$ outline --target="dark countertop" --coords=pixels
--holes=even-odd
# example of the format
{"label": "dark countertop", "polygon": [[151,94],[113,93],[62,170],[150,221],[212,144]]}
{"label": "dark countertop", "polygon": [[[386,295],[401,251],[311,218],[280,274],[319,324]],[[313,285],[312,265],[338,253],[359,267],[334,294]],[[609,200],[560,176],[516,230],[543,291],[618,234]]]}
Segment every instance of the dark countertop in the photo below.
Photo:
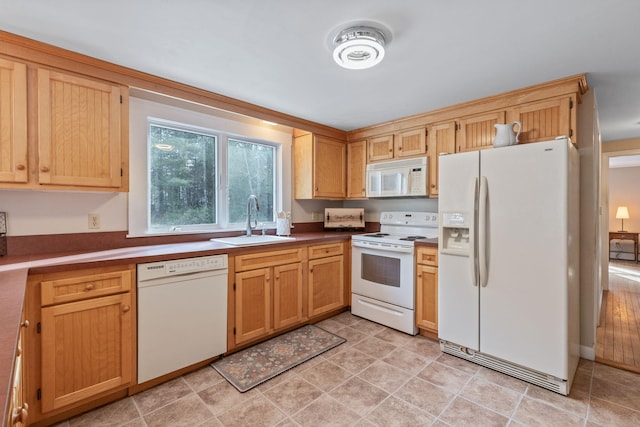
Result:
{"label": "dark countertop", "polygon": [[[299,244],[320,243],[350,239],[354,232],[311,232],[307,233],[293,234],[295,241],[253,246],[234,246],[207,241],[131,247],[92,252],[56,253],[40,255],[8,256],[0,258],[0,402],[4,403],[2,414],[6,414],[13,366],[27,281],[28,273],[41,273],[88,268],[127,263],[142,263],[227,253],[233,256],[238,253],[281,249]],[[417,246],[437,246],[437,239],[422,239],[416,242]]]}

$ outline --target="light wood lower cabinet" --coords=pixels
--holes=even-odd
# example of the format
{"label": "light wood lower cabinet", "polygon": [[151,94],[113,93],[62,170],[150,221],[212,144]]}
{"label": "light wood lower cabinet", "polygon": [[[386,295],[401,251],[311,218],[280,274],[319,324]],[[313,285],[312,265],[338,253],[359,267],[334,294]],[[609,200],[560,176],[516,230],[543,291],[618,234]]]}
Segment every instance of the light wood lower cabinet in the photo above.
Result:
{"label": "light wood lower cabinet", "polygon": [[438,279],[437,256],[437,248],[421,247],[416,250],[416,323],[419,328],[428,332],[437,334],[438,330]]}
{"label": "light wood lower cabinet", "polygon": [[343,243],[332,243],[334,244],[317,245],[309,247],[309,260],[308,264],[309,268],[308,283],[309,316],[313,317],[344,306],[345,297],[344,296],[344,268]]}
{"label": "light wood lower cabinet", "polygon": [[24,397],[24,369],[25,349],[24,330],[29,326],[29,322],[25,318],[24,312],[23,312],[21,328],[18,336],[18,340],[16,348],[16,353],[13,366],[13,374],[9,396],[6,417],[4,425],[14,427],[27,425],[29,418],[29,406]]}
{"label": "light wood lower cabinet", "polygon": [[235,256],[234,310],[235,312],[234,344],[238,345],[255,340],[279,330],[304,321],[302,263],[304,256],[302,248],[264,252]]}
{"label": "light wood lower cabinet", "polygon": [[30,276],[28,286],[27,307],[37,317],[37,326],[30,331],[30,339],[36,351],[30,352],[27,364],[28,370],[28,397],[39,401],[35,406],[33,422],[88,403],[117,390],[124,390],[135,382],[135,265],[127,265]]}

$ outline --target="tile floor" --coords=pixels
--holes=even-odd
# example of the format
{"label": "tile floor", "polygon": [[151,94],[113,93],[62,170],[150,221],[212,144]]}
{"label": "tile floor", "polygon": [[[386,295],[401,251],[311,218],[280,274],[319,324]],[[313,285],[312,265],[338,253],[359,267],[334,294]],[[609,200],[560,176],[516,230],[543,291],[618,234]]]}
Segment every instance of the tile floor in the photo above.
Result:
{"label": "tile floor", "polygon": [[60,423],[55,427],[98,426],[322,426],[444,426],[448,425],[571,426],[640,426],[640,375],[584,360],[580,363],[570,397],[565,397],[440,352],[437,342],[421,337],[411,337],[344,312],[317,325],[346,338],[347,342],[243,394],[239,393],[209,366],[146,391]]}

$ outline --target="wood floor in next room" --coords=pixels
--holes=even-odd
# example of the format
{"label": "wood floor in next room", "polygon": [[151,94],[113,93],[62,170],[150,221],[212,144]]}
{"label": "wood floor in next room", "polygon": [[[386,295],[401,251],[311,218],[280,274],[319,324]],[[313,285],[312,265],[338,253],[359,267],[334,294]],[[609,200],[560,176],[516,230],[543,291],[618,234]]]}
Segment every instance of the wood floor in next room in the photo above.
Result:
{"label": "wood floor in next room", "polygon": [[640,375],[581,359],[570,396],[566,397],[443,353],[436,342],[419,336],[413,337],[354,316],[346,312],[317,324],[347,339],[345,343],[245,393],[240,393],[209,366],[133,396],[59,423],[56,427],[101,426],[153,427],[200,426],[409,426],[484,425],[501,426],[640,426]]}
{"label": "wood floor in next room", "polygon": [[612,261],[609,265],[609,290],[604,291],[600,317],[600,323],[596,332],[596,361],[640,373],[640,267],[636,262],[620,261]]}

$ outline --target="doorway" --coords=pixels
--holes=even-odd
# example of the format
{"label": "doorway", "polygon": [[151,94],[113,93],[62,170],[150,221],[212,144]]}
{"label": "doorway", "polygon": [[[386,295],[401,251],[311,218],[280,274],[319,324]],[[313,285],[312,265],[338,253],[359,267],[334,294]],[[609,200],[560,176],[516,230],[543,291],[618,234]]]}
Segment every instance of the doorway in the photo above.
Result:
{"label": "doorway", "polygon": [[[596,332],[595,361],[631,371],[640,373],[640,265],[638,259],[628,260],[609,260],[609,245],[608,232],[621,230],[621,220],[610,218],[619,205],[635,205],[629,208],[629,218],[635,217],[636,221],[626,220],[624,230],[636,233],[640,232],[640,205],[640,199],[637,193],[637,182],[640,182],[640,150],[629,151],[603,154],[602,185],[604,190],[601,229],[607,237],[602,236],[603,248],[603,259],[606,255],[603,275],[599,322]],[[633,181],[630,185],[626,185],[627,181]]]}

